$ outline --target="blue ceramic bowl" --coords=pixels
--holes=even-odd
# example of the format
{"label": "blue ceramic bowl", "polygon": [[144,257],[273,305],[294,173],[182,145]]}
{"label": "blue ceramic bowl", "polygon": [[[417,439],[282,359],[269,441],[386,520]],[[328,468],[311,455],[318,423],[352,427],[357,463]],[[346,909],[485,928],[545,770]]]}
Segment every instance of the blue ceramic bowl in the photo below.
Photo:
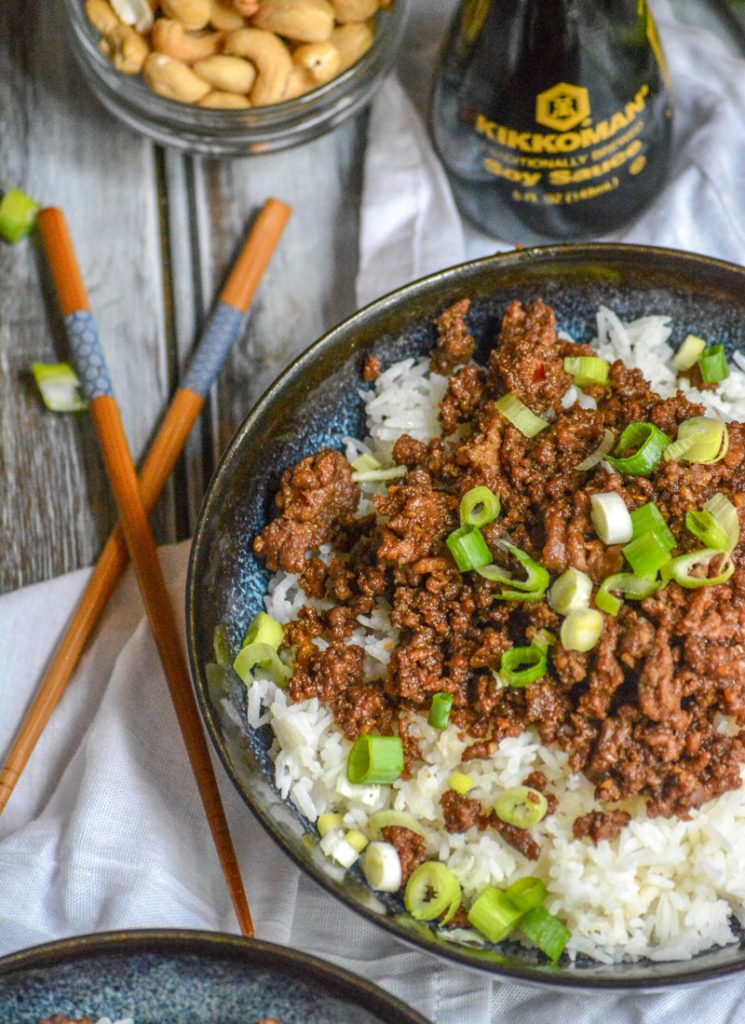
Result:
{"label": "blue ceramic bowl", "polygon": [[135,1024],[252,1024],[264,1017],[276,1017],[284,1024],[427,1024],[426,1020],[393,997],[363,979],[314,957],[266,942],[197,931],[142,931],[85,936],[40,946],[0,959],[0,1020],[5,1024],[34,1024],[59,1012],[77,1020],[88,1017],[132,1018]]}
{"label": "blue ceramic bowl", "polygon": [[585,960],[552,966],[516,944],[479,951],[439,939],[402,913],[395,899],[380,900],[368,890],[360,873],[353,868],[341,882],[330,877],[300,838],[314,828],[277,795],[267,751],[272,739],[270,730],[239,729],[224,712],[224,696],[244,719],[245,693],[237,678],[224,694],[209,688],[205,666],[213,659],[213,633],[223,623],[236,653],[249,621],[260,610],[268,576],[251,552],[251,541],[271,517],[272,502],[282,470],[323,446],[341,448],[343,435],[364,433],[363,406],[358,394],[364,358],[374,350],[385,366],[398,359],[427,353],[435,342],[434,316],[465,294],[473,299],[469,322],[481,348],[476,358],[485,359],[509,302],[540,297],[556,309],[558,324],[581,342],[592,339],[597,307],[606,304],[627,320],[651,312],[672,316],[676,344],[690,331],[731,350],[745,347],[745,269],[684,252],[637,246],[590,244],[532,248],[458,266],[407,286],[360,311],[319,340],[292,364],[251,411],[224,454],[202,507],[192,547],[187,600],[188,641],[192,671],[205,722],[230,777],[256,817],[296,863],[331,894],[399,938],[457,963],[530,982],[581,988],[653,988],[728,975],[745,968],[745,945],[736,943],[700,955],[688,962],[655,963],[648,961],[608,966]]}

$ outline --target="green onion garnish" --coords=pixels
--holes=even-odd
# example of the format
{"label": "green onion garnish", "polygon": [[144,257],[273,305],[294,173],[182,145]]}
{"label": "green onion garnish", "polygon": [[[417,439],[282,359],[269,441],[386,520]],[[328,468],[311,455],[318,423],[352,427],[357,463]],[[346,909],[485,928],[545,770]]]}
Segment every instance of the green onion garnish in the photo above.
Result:
{"label": "green onion garnish", "polygon": [[622,549],[625,556],[637,577],[654,577],[662,567],[670,561],[670,550],[665,540],[661,539],[659,535],[651,531],[647,531],[634,539]]}
{"label": "green onion garnish", "polygon": [[395,466],[393,467],[376,469],[365,471],[356,471],[351,474],[351,478],[353,482],[358,483],[388,481],[402,477],[406,474],[407,470],[406,466]]}
{"label": "green onion garnish", "polygon": [[626,456],[606,456],[607,462],[620,472],[638,476],[648,475],[658,465],[663,452],[670,442],[668,437],[651,422],[640,422],[636,421],[626,427],[619,440],[616,450],[620,452],[635,447],[636,451]]}
{"label": "green onion garnish", "polygon": [[504,892],[488,884],[481,892],[468,911],[468,921],[488,939],[492,942],[498,942],[507,937],[514,929],[521,917],[522,912],[516,908]]}
{"label": "green onion garnish", "polygon": [[544,629],[537,630],[532,639],[532,644],[542,650],[547,651],[552,646],[556,644],[558,638],[551,631]]}
{"label": "green onion garnish", "polygon": [[489,564],[492,560],[491,552],[479,528],[475,526],[463,526],[452,532],[446,539],[446,543],[460,571],[464,572],[476,569]]}
{"label": "green onion garnish", "polygon": [[598,448],[594,451],[585,459],[577,465],[576,470],[583,472],[595,467],[613,448],[615,441],[615,435],[612,430],[606,429],[602,440]]}
{"label": "green onion garnish", "polygon": [[571,650],[581,652],[586,652],[594,648],[602,634],[603,622],[601,613],[594,609],[575,609],[563,620],[560,632],[561,643],[565,650]]}
{"label": "green onion garnish", "polygon": [[499,497],[487,487],[479,486],[470,489],[463,497],[460,504],[460,518],[462,526],[469,526],[482,527],[493,521],[499,515],[501,507]]}
{"label": "green onion garnish", "polygon": [[504,652],[501,657],[499,676],[511,687],[522,688],[541,678],[547,672],[547,654],[545,650],[531,643],[530,646],[515,647]]}
{"label": "green onion garnish", "polygon": [[254,642],[243,647],[232,664],[236,673],[248,687],[254,682],[251,669],[258,667],[266,671],[273,683],[283,687],[292,674],[292,670],[280,658],[275,647],[267,643]]}
{"label": "green onion garnish", "polygon": [[447,728],[454,698],[452,693],[438,692],[433,695],[428,718],[428,724],[432,727],[441,730]]}
{"label": "green onion garnish", "polygon": [[[696,589],[720,584],[726,582],[732,575],[734,571],[734,564],[729,554],[720,551],[708,549],[701,549],[686,555],[680,556],[661,569],[663,578],[667,580],[672,579],[682,586],[688,589]],[[720,572],[714,577],[700,577],[691,574],[699,566],[708,567],[712,561],[718,557],[722,558]]]}
{"label": "green onion garnish", "polygon": [[495,804],[495,812],[501,821],[519,828],[528,828],[539,823],[545,817],[548,807],[548,803],[543,793],[536,789],[524,785],[520,785],[506,791],[498,798]]}
{"label": "green onion garnish", "polygon": [[0,201],[0,235],[14,245],[29,234],[34,227],[41,206],[20,190],[16,188],[11,188],[4,195]]}
{"label": "green onion garnish", "polygon": [[266,643],[278,650],[283,639],[284,630],[281,624],[271,616],[262,611],[255,616],[250,625],[244,641],[244,646],[254,643]]}
{"label": "green onion garnish", "polygon": [[542,906],[537,906],[526,913],[520,922],[520,929],[530,941],[553,961],[557,961],[561,955],[569,939],[571,934],[562,923]]}
{"label": "green onion garnish", "polygon": [[503,591],[493,596],[498,600],[541,600],[550,582],[550,574],[545,568],[529,556],[526,552],[507,541],[499,540],[499,546],[513,556],[527,572],[524,580],[517,579],[509,570],[495,564],[491,564],[478,567],[477,572],[489,581],[508,584],[511,589]]}
{"label": "green onion garnish", "polygon": [[718,462],[726,456],[729,448],[729,433],[726,423],[706,417],[697,417],[685,421],[680,424],[676,441],[669,445],[664,454],[665,460],[682,461],[690,463],[707,464]]}
{"label": "green onion garnish", "polygon": [[346,771],[348,781],[353,784],[389,784],[399,778],[404,768],[403,742],[399,736],[384,736],[365,734],[356,740],[349,753]]}
{"label": "green onion garnish", "polygon": [[706,383],[716,383],[724,379],[729,376],[729,372],[726,355],[723,345],[719,344],[706,348],[698,359],[698,364],[702,380]]}
{"label": "green onion garnish", "polygon": [[581,356],[579,357],[565,357],[563,363],[564,370],[572,376],[576,385],[581,388],[596,385],[607,385],[609,365],[607,360],[597,356]]}
{"label": "green onion garnish", "polygon": [[614,616],[618,614],[623,602],[614,595],[613,591],[619,592],[630,599],[642,600],[654,593],[661,585],[655,576],[647,578],[640,577],[627,573],[619,573],[607,577],[601,584],[595,596],[595,602],[598,608],[605,612]]}
{"label": "green onion garnish", "polygon": [[730,539],[726,531],[709,510],[701,511],[687,511],[686,516],[686,527],[695,537],[703,542],[707,548],[725,552],[730,550]]}
{"label": "green onion garnish", "polygon": [[228,634],[227,628],[224,624],[220,624],[215,628],[213,636],[213,649],[218,666],[223,667],[230,665],[233,659]]}
{"label": "green onion garnish", "polygon": [[695,364],[699,357],[706,347],[705,340],[692,334],[688,334],[678,350],[672,361],[673,368],[679,371],[685,371],[691,368]]}
{"label": "green onion garnish", "polygon": [[449,787],[461,795],[465,795],[473,788],[475,781],[473,777],[465,773],[456,770],[449,778]]}
{"label": "green onion garnish", "polygon": [[723,494],[717,493],[703,505],[703,509],[711,513],[728,536],[728,546],[726,550],[731,551],[738,545],[740,537],[740,526],[738,512],[733,503]]}
{"label": "green onion garnish", "polygon": [[402,872],[400,859],[397,849],[391,844],[386,842],[374,841],[367,848],[363,865],[363,870],[367,881],[371,888],[377,891],[396,892],[400,888],[402,880]]}
{"label": "green onion garnish", "polygon": [[531,876],[527,876],[517,880],[507,888],[506,895],[516,908],[524,912],[542,904],[547,896],[547,888],[541,879]]}
{"label": "green onion garnish", "polygon": [[374,839],[381,838],[383,829],[393,826],[404,828],[419,835],[424,835],[423,829],[415,818],[406,812],[391,810],[381,810],[371,815],[367,822],[367,827]]}
{"label": "green onion garnish", "polygon": [[632,539],[633,528],[631,518],[627,507],[622,497],[617,493],[612,491],[591,495],[591,518],[600,539],[607,545],[613,545],[625,543]]}
{"label": "green onion garnish", "polygon": [[553,583],[550,589],[548,597],[550,606],[561,615],[565,615],[574,610],[588,606],[592,591],[592,581],[588,574],[569,566]]}
{"label": "green onion garnish", "polygon": [[322,838],[329,832],[335,830],[339,830],[343,828],[343,816],[339,813],[326,812],[319,815],[317,822],[317,826],[319,834]]}
{"label": "green onion garnish", "polygon": [[677,546],[677,542],[664,517],[654,502],[649,502],[631,513],[631,518],[633,530],[632,539],[636,539],[646,532],[652,532],[657,538],[668,550],[672,550]]}
{"label": "green onion garnish", "polygon": [[513,393],[508,393],[496,402],[496,407],[524,436],[531,438],[550,426],[549,422],[536,415]]}
{"label": "green onion garnish", "polygon": [[378,470],[383,468],[382,464],[376,457],[369,453],[364,453],[351,462],[352,469],[358,472],[366,472]]}
{"label": "green onion garnish", "polygon": [[73,368],[68,363],[48,364],[33,362],[32,371],[43,400],[46,407],[55,412],[75,412],[84,410],[88,408],[88,403],[82,396],[81,383]]}
{"label": "green onion garnish", "polygon": [[429,920],[440,919],[440,924],[447,924],[460,907],[461,897],[461,887],[455,874],[443,864],[433,861],[428,861],[417,867],[408,880],[404,896],[404,902],[407,910],[417,920]]}

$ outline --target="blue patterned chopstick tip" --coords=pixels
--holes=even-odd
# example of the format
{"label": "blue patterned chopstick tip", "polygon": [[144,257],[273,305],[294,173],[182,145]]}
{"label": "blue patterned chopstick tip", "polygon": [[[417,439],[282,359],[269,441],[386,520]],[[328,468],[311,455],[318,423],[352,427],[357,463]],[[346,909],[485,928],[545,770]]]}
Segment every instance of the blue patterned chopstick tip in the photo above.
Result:
{"label": "blue patterned chopstick tip", "polygon": [[228,303],[220,301],[211,316],[181,386],[206,397],[214,380],[219,372],[226,357],[238,335],[244,320],[245,314]]}
{"label": "blue patterned chopstick tip", "polygon": [[65,321],[68,337],[77,371],[81,381],[81,389],[85,398],[90,401],[103,396],[112,395],[113,390],[101,346],[97,327],[91,311],[82,310],[73,313],[66,317]]}

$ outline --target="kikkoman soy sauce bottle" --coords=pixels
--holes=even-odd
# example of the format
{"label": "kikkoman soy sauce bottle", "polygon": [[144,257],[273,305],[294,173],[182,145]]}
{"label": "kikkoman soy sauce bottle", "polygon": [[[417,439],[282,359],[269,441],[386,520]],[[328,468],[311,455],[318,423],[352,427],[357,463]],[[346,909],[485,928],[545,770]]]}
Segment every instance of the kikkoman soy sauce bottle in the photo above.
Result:
{"label": "kikkoman soy sauce bottle", "polygon": [[464,213],[491,235],[519,244],[602,236],[627,223],[645,207],[662,186],[668,164],[672,122],[672,109],[667,69],[647,0],[465,0],[458,10],[445,45],[433,95],[430,124],[436,148],[448,172],[457,201]]}

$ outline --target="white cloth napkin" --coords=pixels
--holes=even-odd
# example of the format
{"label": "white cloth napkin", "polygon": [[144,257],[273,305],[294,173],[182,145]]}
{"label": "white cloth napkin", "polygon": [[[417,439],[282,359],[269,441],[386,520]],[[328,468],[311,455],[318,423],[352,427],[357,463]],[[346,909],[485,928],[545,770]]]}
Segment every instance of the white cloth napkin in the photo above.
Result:
{"label": "white cloth napkin", "polygon": [[[55,938],[110,929],[164,926],[236,931],[235,922],[131,572],[116,593],[93,643],[54,715],[0,821],[0,955]],[[504,1024],[520,1019],[535,1024],[650,1024],[726,1024],[741,1021],[745,982],[731,981],[654,995],[568,995],[493,981],[476,972],[454,968],[407,948],[344,908],[301,875],[254,821],[218,765],[217,769],[259,936],[321,955],[385,986],[437,1024]],[[413,9],[400,81],[388,81],[373,105],[367,154],[358,293],[361,303],[435,269],[506,246],[462,224],[410,95],[423,97],[437,40],[454,5],[446,0],[418,0]],[[659,22],[677,89],[677,149],[670,181],[655,207],[624,233],[623,239],[676,246],[745,262],[743,167],[745,163],[745,66],[709,33],[680,26],[666,5],[658,2]],[[50,655],[86,582],[87,570],[0,597],[0,758],[4,757]],[[162,551],[175,606],[182,609],[188,545]]]}

